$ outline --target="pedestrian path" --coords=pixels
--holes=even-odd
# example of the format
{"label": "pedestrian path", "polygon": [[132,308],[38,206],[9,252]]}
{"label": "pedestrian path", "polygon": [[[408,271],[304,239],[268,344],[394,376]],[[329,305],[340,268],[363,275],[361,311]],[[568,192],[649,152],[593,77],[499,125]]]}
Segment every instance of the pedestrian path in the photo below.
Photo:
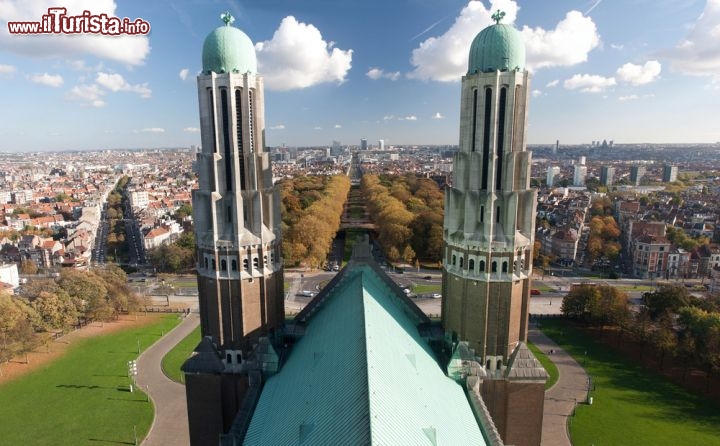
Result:
{"label": "pedestrian path", "polygon": [[577,404],[584,404],[587,398],[588,382],[588,376],[585,371],[573,358],[533,325],[529,331],[528,340],[534,344],[549,357],[558,368],[559,378],[555,385],[545,392],[545,398],[542,437],[541,446],[572,446],[568,431],[568,420]]}
{"label": "pedestrian path", "polygon": [[180,324],[145,351],[138,359],[138,374],[135,382],[148,394],[154,403],[155,414],[153,422],[148,435],[142,443],[143,446],[189,446],[189,434],[186,399],[184,386],[169,379],[162,371],[161,362],[166,353],[176,345],[197,327],[199,323],[199,316],[192,312]]}

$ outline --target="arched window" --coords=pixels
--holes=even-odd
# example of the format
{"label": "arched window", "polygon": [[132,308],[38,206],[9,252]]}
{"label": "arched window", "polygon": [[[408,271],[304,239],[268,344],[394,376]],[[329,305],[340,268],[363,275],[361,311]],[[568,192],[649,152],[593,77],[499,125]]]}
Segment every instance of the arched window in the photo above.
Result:
{"label": "arched window", "polygon": [[491,271],[492,273],[496,273],[497,271],[497,262],[495,261],[493,261],[491,265]]}
{"label": "arched window", "polygon": [[268,257],[266,254],[264,257],[264,265],[267,266],[268,264]]}
{"label": "arched window", "polygon": [[479,271],[484,273],[485,271],[485,262],[484,260],[480,260],[479,263]]}
{"label": "arched window", "polygon": [[222,259],[221,262],[221,270],[223,271],[227,271],[227,261],[224,259]]}
{"label": "arched window", "polygon": [[253,268],[255,269],[259,269],[259,259],[257,257],[253,257]]}
{"label": "arched window", "polygon": [[452,256],[452,265],[455,266],[456,264],[456,256],[454,253]]}
{"label": "arched window", "polygon": [[464,257],[462,256],[460,256],[459,261],[459,267],[462,268],[463,268],[464,264]]}
{"label": "arched window", "polygon": [[204,265],[205,269],[208,269],[209,265],[209,262],[207,257],[205,257],[204,260]]}
{"label": "arched window", "polygon": [[213,259],[211,260],[212,270],[216,270],[216,263],[215,259]]}
{"label": "arched window", "polygon": [[474,259],[470,259],[469,262],[469,269],[470,271],[474,271],[475,266],[475,262]]}
{"label": "arched window", "polygon": [[502,271],[503,273],[507,273],[508,271],[508,262],[506,261],[505,260],[502,264]]}
{"label": "arched window", "polygon": [[237,271],[238,267],[237,260],[233,259],[231,262],[231,265],[232,271]]}
{"label": "arched window", "polygon": [[249,264],[247,259],[243,259],[243,267],[245,271],[249,271]]}

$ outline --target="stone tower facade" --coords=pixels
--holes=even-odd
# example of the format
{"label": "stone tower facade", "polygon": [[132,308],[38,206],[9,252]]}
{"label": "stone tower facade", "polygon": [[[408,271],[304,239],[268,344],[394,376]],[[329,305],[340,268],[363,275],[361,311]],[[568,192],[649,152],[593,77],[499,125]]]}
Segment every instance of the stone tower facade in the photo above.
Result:
{"label": "stone tower facade", "polygon": [[509,25],[494,25],[480,33],[473,44],[468,74],[462,78],[462,85],[459,150],[454,159],[452,186],[446,189],[446,208],[444,226],[444,250],[442,322],[447,332],[456,339],[466,341],[485,365],[506,364],[510,355],[520,341],[527,341],[528,313],[534,232],[536,191],[529,187],[531,154],[526,149],[527,110],[529,87],[529,74],[524,68],[524,46],[522,61],[493,51],[494,39],[502,38]]}
{"label": "stone tower facade", "polygon": [[281,255],[279,193],[273,183],[269,157],[264,148],[264,103],[263,78],[258,74],[254,46],[246,34],[230,25],[233,19],[228,13],[222,15],[225,24],[208,35],[204,42],[202,55],[203,69],[197,78],[202,148],[195,161],[200,184],[192,196],[197,253],[197,275],[202,341],[182,367],[185,377],[191,445],[195,446],[216,444],[228,433],[236,419],[253,401],[261,383],[257,357],[260,350],[264,359],[277,358],[272,344],[279,342],[284,320],[283,275]]}
{"label": "stone tower facade", "polygon": [[536,191],[530,188],[531,153],[526,150],[527,111],[530,75],[525,68],[525,49],[521,34],[511,26],[498,23],[504,14],[499,11],[493,16],[497,23],[486,28],[477,35],[471,46],[467,74],[462,78],[459,152],[454,157],[452,185],[446,188],[445,207],[442,323],[448,340],[455,346],[466,343],[481,368],[476,387],[484,402],[503,441],[518,446],[539,446],[541,442],[546,372],[527,347],[532,252],[534,240]]}

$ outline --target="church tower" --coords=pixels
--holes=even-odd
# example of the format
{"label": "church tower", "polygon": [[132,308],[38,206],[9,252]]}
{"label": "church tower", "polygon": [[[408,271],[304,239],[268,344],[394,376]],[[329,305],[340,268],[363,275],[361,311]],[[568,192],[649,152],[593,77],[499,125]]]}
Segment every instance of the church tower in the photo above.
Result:
{"label": "church tower", "polygon": [[276,357],[272,345],[277,345],[284,320],[283,275],[281,256],[279,194],[273,183],[269,158],[264,149],[264,97],[262,76],[258,75],[256,56],[253,44],[246,34],[231,25],[233,18],[228,12],[222,15],[225,24],[211,32],[203,42],[202,71],[197,78],[202,150],[197,156],[196,166],[200,187],[193,191],[192,197],[197,253],[197,274],[202,340],[184,366],[191,445],[217,444],[222,435],[228,432],[238,414],[252,399],[247,396],[258,392],[257,351],[264,350],[266,359]]}
{"label": "church tower", "polygon": [[197,159],[200,188],[192,192],[198,264],[197,268],[202,334],[210,337],[218,347],[236,354],[249,349],[254,341],[280,327],[284,321],[283,284],[280,249],[280,217],[278,192],[273,186],[270,162],[264,147],[264,98],[262,77],[257,72],[256,56],[252,42],[242,31],[230,25],[231,17],[225,14],[226,25],[216,29],[205,39],[202,57],[203,68],[197,79],[202,143],[202,150]]}
{"label": "church tower", "polygon": [[525,50],[521,35],[513,26],[498,23],[504,14],[499,12],[493,16],[497,23],[481,31],[474,40],[470,49],[468,71],[462,79],[459,152],[454,157],[452,186],[446,189],[446,205],[444,227],[444,252],[442,321],[446,331],[455,340],[466,341],[485,365],[500,366],[506,363],[519,341],[526,341],[528,326],[528,310],[535,213],[536,192],[529,187],[531,154],[526,151],[527,110],[529,86],[529,74],[525,67]]}
{"label": "church tower", "polygon": [[468,71],[462,78],[459,151],[454,157],[452,186],[446,188],[445,205],[442,322],[448,341],[469,346],[481,367],[477,391],[481,396],[504,443],[519,446],[539,446],[541,442],[546,372],[526,345],[528,329],[530,282],[534,236],[536,191],[530,188],[531,153],[526,150],[527,111],[529,87],[529,74],[525,67],[525,50],[522,36],[513,26],[499,23],[505,13],[498,11],[492,16],[496,23],[482,30],[475,38],[470,49]]}

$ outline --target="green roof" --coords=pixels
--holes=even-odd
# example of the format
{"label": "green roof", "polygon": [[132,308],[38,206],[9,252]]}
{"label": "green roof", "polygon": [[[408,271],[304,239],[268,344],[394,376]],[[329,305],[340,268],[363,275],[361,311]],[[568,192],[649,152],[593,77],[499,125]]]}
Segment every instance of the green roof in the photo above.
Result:
{"label": "green roof", "polygon": [[228,24],[228,25],[218,27],[207,36],[203,45],[202,57],[203,73],[207,74],[211,72],[220,73],[238,72],[239,73],[257,73],[257,62],[255,50],[252,42],[248,36],[240,30]]}
{"label": "green roof", "polygon": [[307,326],[304,336],[296,343],[279,373],[269,378],[264,387],[245,437],[244,445],[484,445],[485,441],[462,387],[443,373],[431,349],[417,330],[422,320],[416,313],[417,307],[398,289],[387,283],[383,273],[373,265],[351,263],[341,273],[340,279],[328,285],[325,292],[317,296],[319,304],[306,315]]}
{"label": "green roof", "polygon": [[525,70],[525,45],[520,32],[511,25],[503,24],[495,24],[484,29],[476,36],[472,43],[469,54],[468,75],[480,72]]}

